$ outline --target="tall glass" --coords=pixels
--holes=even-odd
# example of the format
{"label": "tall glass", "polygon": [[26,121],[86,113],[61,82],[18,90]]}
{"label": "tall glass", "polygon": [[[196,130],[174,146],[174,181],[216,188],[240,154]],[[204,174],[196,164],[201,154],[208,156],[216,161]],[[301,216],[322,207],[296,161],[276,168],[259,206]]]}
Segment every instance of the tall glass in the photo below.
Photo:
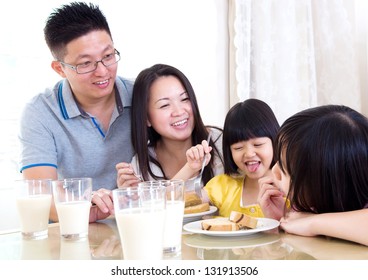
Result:
{"label": "tall glass", "polygon": [[60,227],[60,233],[63,238],[71,240],[83,238],[87,237],[88,233],[89,217],[91,204],[92,182],[92,178],[69,178],[71,179],[56,180],[52,182],[53,188],[54,200],[58,216]]}
{"label": "tall glass", "polygon": [[143,182],[137,187],[122,189],[117,189],[113,191],[113,198],[114,202],[115,216],[122,246],[124,259],[129,260],[159,260],[163,258],[163,237],[165,217],[165,188],[161,186],[152,186]]}
{"label": "tall glass", "polygon": [[28,239],[40,239],[47,238],[48,234],[48,225],[52,196],[52,187],[51,180],[19,180],[15,181],[15,191],[17,208],[20,219],[20,225],[23,238]]}
{"label": "tall glass", "polygon": [[181,243],[182,231],[184,212],[184,207],[185,203],[184,198],[184,189],[185,189],[183,180],[169,180],[160,182],[165,187],[166,191],[166,212],[164,232],[164,253],[175,254],[180,253],[181,249]]}

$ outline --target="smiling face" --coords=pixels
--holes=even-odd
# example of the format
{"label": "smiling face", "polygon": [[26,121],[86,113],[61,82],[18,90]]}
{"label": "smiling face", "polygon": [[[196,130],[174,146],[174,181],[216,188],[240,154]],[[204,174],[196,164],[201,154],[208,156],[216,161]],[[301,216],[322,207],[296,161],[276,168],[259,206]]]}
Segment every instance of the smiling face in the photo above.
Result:
{"label": "smiling face", "polygon": [[248,140],[235,143],[231,145],[231,153],[234,161],[238,168],[243,171],[246,176],[251,179],[258,179],[262,177],[270,170],[270,166],[273,158],[273,151],[272,142],[270,138],[266,137],[262,137],[258,138],[253,138]]}
{"label": "smiling face", "polygon": [[148,105],[148,126],[151,126],[164,138],[175,140],[188,140],[191,136],[194,126],[194,121],[191,103],[186,90],[178,79],[174,76],[163,76],[154,81],[150,88],[150,93]]}
{"label": "smiling face", "polygon": [[[97,99],[109,97],[113,91],[117,70],[118,63],[106,67],[99,62],[96,70],[92,72],[84,74],[79,74],[74,70],[69,67],[62,65],[59,61],[54,61],[52,65],[53,69],[61,76],[68,79],[72,90],[74,94],[80,103],[88,102],[92,102]],[[100,31],[93,31],[70,42],[66,47],[66,54],[62,61],[68,64],[74,65],[98,61],[109,55],[114,53],[114,48],[112,40],[109,34],[105,31],[98,30]]]}

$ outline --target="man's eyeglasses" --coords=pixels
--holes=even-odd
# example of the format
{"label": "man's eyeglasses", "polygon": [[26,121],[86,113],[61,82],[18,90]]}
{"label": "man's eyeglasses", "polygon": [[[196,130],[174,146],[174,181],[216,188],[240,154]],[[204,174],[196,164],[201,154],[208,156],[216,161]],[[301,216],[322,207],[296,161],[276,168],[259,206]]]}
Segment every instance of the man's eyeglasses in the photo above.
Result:
{"label": "man's eyeglasses", "polygon": [[112,53],[105,56],[105,57],[98,61],[92,62],[90,61],[83,63],[75,65],[68,64],[61,61],[59,61],[61,64],[66,66],[74,70],[79,74],[84,74],[92,72],[96,70],[97,68],[98,63],[100,62],[106,67],[108,67],[112,65],[117,63],[120,59],[120,54],[115,48],[114,53]]}

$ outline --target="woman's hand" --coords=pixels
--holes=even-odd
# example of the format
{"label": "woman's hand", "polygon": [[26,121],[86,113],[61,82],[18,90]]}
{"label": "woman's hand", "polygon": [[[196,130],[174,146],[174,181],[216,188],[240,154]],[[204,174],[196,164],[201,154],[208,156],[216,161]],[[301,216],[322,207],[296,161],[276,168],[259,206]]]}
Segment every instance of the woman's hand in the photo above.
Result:
{"label": "woman's hand", "polygon": [[206,165],[208,164],[211,158],[211,156],[210,152],[212,151],[212,147],[209,146],[207,141],[203,140],[201,143],[188,149],[186,153],[187,162],[186,163],[172,179],[178,179],[187,180],[192,178],[196,176],[198,176],[198,171],[200,171],[202,166],[203,161],[206,156]]}
{"label": "woman's hand", "polygon": [[135,186],[140,182],[142,181],[141,178],[136,175],[130,163],[121,162],[116,165],[117,175],[117,184],[118,188],[122,188],[126,187]]}
{"label": "woman's hand", "polygon": [[201,169],[204,158],[206,161],[206,165],[210,162],[211,156],[210,152],[212,151],[212,148],[206,140],[202,140],[201,144],[197,144],[197,145],[192,147],[186,151],[187,165],[188,165],[190,169],[192,169],[194,173],[199,171]]}
{"label": "woman's hand", "polygon": [[92,208],[91,206],[89,221],[90,223],[95,222],[98,220],[104,219],[111,215],[112,214],[114,214],[114,208],[113,203],[112,192],[113,191],[102,188],[97,191],[92,192]]}

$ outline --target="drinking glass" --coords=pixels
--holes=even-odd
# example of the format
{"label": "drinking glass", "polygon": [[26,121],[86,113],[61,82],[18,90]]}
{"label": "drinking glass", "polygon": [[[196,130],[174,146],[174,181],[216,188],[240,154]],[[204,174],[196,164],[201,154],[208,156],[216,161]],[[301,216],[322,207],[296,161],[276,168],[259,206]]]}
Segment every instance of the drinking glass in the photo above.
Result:
{"label": "drinking glass", "polygon": [[184,198],[184,190],[185,188],[183,180],[166,180],[160,181],[166,190],[166,211],[164,233],[164,250],[163,248],[165,254],[175,254],[180,253],[181,249],[181,245],[182,229],[184,213],[184,207],[185,203]]}
{"label": "drinking glass", "polygon": [[121,189],[117,189],[113,191],[113,196],[116,221],[122,246],[124,259],[129,260],[159,260],[163,258],[163,237],[165,217],[165,197],[166,191],[164,187],[159,185],[152,185],[146,182],[142,182],[136,187]]}
{"label": "drinking glass", "polygon": [[17,208],[20,220],[21,232],[24,239],[42,239],[48,237],[48,225],[52,196],[52,187],[51,180],[43,179],[38,180],[15,180],[15,191]]}
{"label": "drinking glass", "polygon": [[88,236],[89,217],[91,204],[92,182],[92,178],[70,178],[66,179],[52,181],[53,188],[54,200],[58,216],[60,227],[60,233],[63,238],[70,240],[85,238]]}

